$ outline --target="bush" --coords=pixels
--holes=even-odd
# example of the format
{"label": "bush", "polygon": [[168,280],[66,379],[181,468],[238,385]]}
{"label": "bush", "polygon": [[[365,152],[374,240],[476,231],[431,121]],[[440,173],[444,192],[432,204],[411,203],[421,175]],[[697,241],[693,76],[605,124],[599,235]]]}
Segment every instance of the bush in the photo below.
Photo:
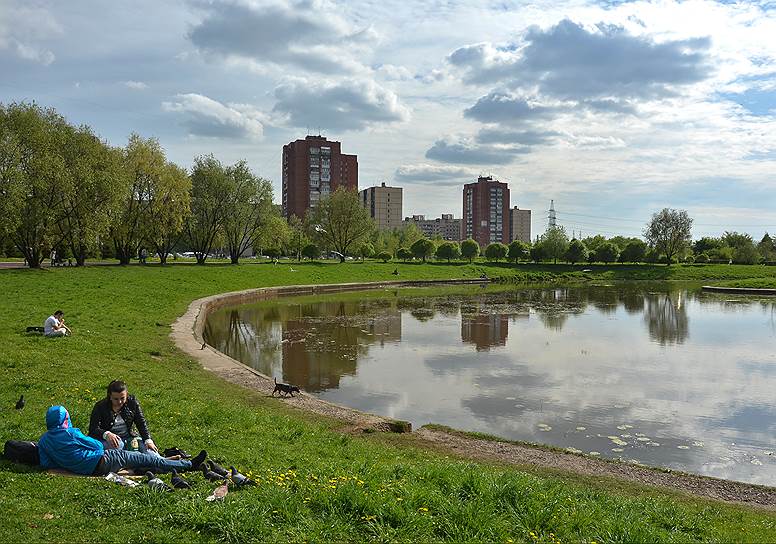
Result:
{"label": "bush", "polygon": [[320,254],[320,250],[317,245],[313,244],[307,244],[302,250],[301,255],[311,260],[319,256]]}
{"label": "bush", "polygon": [[490,261],[498,261],[505,258],[508,252],[508,247],[501,243],[496,242],[488,245],[485,250],[485,254],[486,258]]}
{"label": "bush", "polygon": [[695,263],[704,264],[709,262],[709,256],[705,253],[701,253],[695,257]]}
{"label": "bush", "polygon": [[389,261],[393,258],[392,257],[390,253],[386,251],[380,251],[376,256],[377,259],[387,263]]}
{"label": "bush", "polygon": [[408,259],[412,258],[412,254],[409,249],[408,249],[404,247],[400,247],[396,252],[397,258],[401,259],[406,262]]}

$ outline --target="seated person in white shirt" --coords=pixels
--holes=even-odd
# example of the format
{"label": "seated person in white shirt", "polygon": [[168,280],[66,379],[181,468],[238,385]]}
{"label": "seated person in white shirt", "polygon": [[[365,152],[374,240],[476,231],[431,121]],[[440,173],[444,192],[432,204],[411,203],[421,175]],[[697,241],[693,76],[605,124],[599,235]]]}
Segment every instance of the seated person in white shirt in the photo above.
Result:
{"label": "seated person in white shirt", "polygon": [[[153,453],[158,455],[158,449],[150,435],[146,421],[139,403],[134,396],[128,394],[127,387],[123,381],[115,380],[108,385],[106,397],[95,404],[91,415],[89,429],[89,436],[102,441],[105,449],[136,449],[143,453]],[[132,432],[133,425],[137,428],[140,436]],[[133,448],[133,442],[138,446]]]}
{"label": "seated person in white shirt", "polygon": [[70,330],[64,323],[64,314],[62,310],[56,310],[53,315],[49,316],[44,323],[44,335],[50,337],[68,336],[71,332]]}

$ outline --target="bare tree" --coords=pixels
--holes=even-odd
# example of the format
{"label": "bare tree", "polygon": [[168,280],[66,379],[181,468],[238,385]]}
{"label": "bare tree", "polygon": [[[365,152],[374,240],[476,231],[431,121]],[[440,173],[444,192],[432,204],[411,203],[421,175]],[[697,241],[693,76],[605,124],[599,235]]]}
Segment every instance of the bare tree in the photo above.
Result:
{"label": "bare tree", "polygon": [[655,213],[643,232],[647,243],[659,253],[665,255],[668,264],[670,265],[671,259],[691,242],[691,228],[693,220],[688,216],[687,211],[664,208],[661,212]]}

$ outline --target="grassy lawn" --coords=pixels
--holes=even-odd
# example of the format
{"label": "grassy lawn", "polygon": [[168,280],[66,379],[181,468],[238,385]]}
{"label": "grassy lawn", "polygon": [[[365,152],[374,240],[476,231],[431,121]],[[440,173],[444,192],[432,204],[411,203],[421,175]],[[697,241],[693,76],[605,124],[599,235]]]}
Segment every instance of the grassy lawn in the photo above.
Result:
{"label": "grassy lawn", "polygon": [[[775,514],[604,481],[596,482],[545,472],[471,463],[415,447],[412,437],[349,436],[336,432],[339,423],[287,409],[282,400],[266,397],[218,380],[176,350],[168,338],[170,325],[194,299],[214,293],[271,285],[407,279],[478,277],[482,272],[512,281],[579,281],[624,279],[733,280],[748,278],[776,282],[776,267],[718,266],[518,266],[474,264],[290,263],[277,264],[100,267],[0,271],[0,438],[37,439],[44,430],[44,411],[53,403],[67,406],[76,425],[86,430],[91,407],[111,379],[124,378],[142,403],[155,439],[161,447],[177,445],[195,453],[203,446],[216,458],[251,473],[259,486],[230,493],[222,504],[203,501],[214,487],[195,474],[189,477],[194,490],[161,495],[142,488],[130,490],[102,480],[49,475],[0,461],[0,502],[3,514],[1,541],[247,541],[479,540],[509,542],[776,541]],[[62,308],[75,335],[62,340],[24,334],[25,325],[39,325],[56,308]],[[22,392],[28,401],[23,412],[12,408]]]}
{"label": "grassy lawn", "polygon": [[720,282],[717,285],[728,287],[755,288],[764,289],[776,289],[776,277],[761,277],[759,278],[739,279]]}

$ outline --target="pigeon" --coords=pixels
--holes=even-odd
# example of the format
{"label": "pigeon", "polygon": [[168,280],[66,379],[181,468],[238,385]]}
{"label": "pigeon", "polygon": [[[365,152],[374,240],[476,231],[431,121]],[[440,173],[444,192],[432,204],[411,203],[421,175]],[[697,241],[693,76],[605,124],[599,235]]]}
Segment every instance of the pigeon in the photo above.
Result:
{"label": "pigeon", "polygon": [[155,474],[149,471],[145,473],[147,478],[146,484],[154,490],[157,491],[168,491],[170,492],[174,490],[166,484],[160,479],[154,475]]}
{"label": "pigeon", "polygon": [[25,399],[23,394],[20,398],[15,405],[15,409],[20,410],[24,408],[26,403]]}
{"label": "pigeon", "polygon": [[234,466],[230,466],[231,472],[231,477],[232,481],[240,487],[244,486],[248,486],[255,485],[255,482],[254,482],[246,476],[237,471],[237,470]]}
{"label": "pigeon", "polygon": [[211,495],[206,498],[206,501],[212,502],[218,500],[223,500],[226,495],[227,495],[228,491],[228,482],[225,482],[224,484],[216,488]]}
{"label": "pigeon", "polygon": [[230,476],[229,475],[229,471],[228,471],[223,467],[211,460],[208,461],[210,469],[211,470],[221,476],[226,477]]}
{"label": "pigeon", "polygon": [[225,480],[226,477],[209,470],[206,464],[204,462],[199,466],[202,472],[205,479],[212,482]]}
{"label": "pigeon", "polygon": [[178,475],[177,471],[174,468],[172,472],[171,482],[172,486],[178,489],[188,489],[192,486],[184,479]]}

